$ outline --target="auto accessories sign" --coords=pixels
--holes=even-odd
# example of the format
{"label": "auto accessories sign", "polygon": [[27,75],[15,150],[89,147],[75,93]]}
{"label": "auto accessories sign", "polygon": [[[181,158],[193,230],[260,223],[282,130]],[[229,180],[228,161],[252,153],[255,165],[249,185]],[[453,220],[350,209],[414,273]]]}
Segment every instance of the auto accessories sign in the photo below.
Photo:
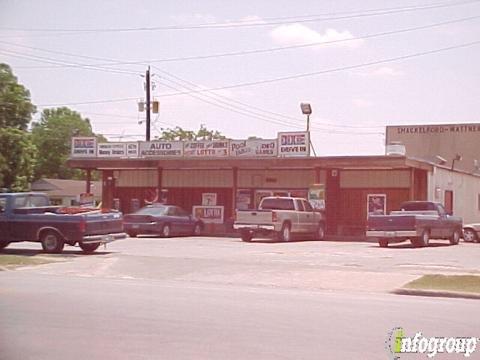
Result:
{"label": "auto accessories sign", "polygon": [[183,156],[183,141],[152,141],[150,142],[139,142],[139,157],[179,157]]}

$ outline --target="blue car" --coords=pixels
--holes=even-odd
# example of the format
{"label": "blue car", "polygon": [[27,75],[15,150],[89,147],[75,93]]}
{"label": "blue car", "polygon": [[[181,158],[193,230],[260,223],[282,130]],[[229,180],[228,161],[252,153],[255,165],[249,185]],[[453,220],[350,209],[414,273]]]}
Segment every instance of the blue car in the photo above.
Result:
{"label": "blue car", "polygon": [[189,235],[197,236],[201,234],[203,226],[202,222],[194,217],[183,209],[177,206],[158,204],[153,204],[142,208],[131,214],[124,216],[124,231],[131,237],[135,237],[140,234],[152,234],[159,235],[163,237],[169,237],[175,235]]}

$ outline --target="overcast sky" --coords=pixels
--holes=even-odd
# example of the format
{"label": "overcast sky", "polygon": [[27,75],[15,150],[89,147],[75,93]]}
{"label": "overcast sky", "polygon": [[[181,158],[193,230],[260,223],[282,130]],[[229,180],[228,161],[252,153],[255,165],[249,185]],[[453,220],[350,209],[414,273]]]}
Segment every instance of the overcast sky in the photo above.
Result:
{"label": "overcast sky", "polygon": [[234,140],[253,136],[274,139],[279,131],[305,130],[306,122],[299,105],[302,101],[310,102],[314,111],[311,118],[312,139],[317,155],[384,154],[384,125],[479,122],[480,48],[480,1],[337,0],[258,1],[108,1],[0,0],[0,62],[8,62],[21,83],[31,91],[32,99],[40,111],[46,107],[67,105],[91,120],[95,132],[105,134],[111,140],[144,140],[145,124],[138,124],[146,115],[138,112],[137,102],[144,99],[144,74],[149,63],[155,88],[151,94],[160,101],[160,114],[153,116],[152,138],[161,128],[177,126],[195,131],[202,123]]}

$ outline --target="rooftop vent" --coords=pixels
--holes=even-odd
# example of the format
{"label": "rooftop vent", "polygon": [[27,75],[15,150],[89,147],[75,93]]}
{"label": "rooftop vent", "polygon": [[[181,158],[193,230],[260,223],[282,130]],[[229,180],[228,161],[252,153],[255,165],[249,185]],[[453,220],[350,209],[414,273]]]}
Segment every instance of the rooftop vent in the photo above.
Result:
{"label": "rooftop vent", "polygon": [[405,156],[406,154],[406,148],[404,144],[400,142],[392,142],[386,145],[386,155],[389,156]]}

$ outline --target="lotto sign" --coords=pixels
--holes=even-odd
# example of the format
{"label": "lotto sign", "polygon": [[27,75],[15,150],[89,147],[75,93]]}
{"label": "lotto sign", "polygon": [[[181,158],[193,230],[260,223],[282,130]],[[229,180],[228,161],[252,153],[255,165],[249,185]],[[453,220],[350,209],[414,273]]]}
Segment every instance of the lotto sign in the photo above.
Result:
{"label": "lotto sign", "polygon": [[191,141],[185,142],[184,153],[185,157],[227,157],[229,154],[229,140],[214,140],[212,141]]}
{"label": "lotto sign", "polygon": [[96,150],[96,137],[72,137],[71,157],[94,157],[97,155]]}
{"label": "lotto sign", "polygon": [[310,152],[309,136],[308,132],[285,132],[278,134],[278,153],[280,157],[309,156]]}
{"label": "lotto sign", "polygon": [[205,223],[215,223],[222,224],[224,216],[224,206],[193,206],[193,216],[198,219],[202,220]]}
{"label": "lotto sign", "polygon": [[252,139],[248,140],[230,140],[230,156],[237,157],[273,157],[277,156],[277,140]]}

